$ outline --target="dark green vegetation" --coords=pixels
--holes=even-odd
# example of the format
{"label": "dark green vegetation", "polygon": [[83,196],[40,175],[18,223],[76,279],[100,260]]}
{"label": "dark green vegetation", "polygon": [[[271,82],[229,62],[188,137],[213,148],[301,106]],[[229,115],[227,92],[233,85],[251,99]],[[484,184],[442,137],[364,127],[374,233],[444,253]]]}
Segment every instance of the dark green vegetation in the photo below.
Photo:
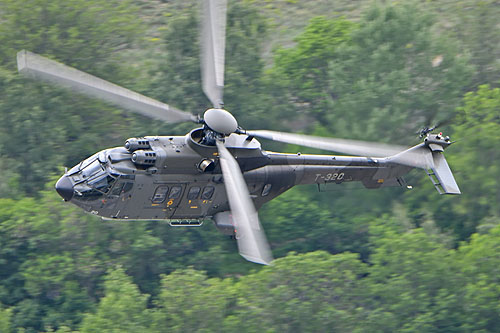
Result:
{"label": "dark green vegetation", "polygon": [[[422,171],[413,171],[409,181],[415,189],[366,190],[357,187],[329,186],[327,192],[317,193],[316,187],[295,188],[265,206],[259,214],[277,259],[272,267],[261,267],[244,261],[237,253],[234,242],[219,234],[209,222],[197,229],[175,229],[162,222],[107,223],[60,201],[52,186],[63,165],[71,166],[99,149],[121,145],[128,136],[184,134],[192,124],[170,126],[127,114],[108,105],[20,78],[16,72],[15,53],[23,48],[40,53],[195,113],[209,106],[200,89],[197,31],[198,9],[189,2],[166,2],[102,0],[0,0],[0,316],[0,332],[152,332],[227,331],[274,332],[329,331],[352,332],[374,331],[437,332],[497,331],[500,326],[499,289],[500,245],[500,122],[499,55],[500,49],[499,8],[495,1],[432,1],[378,5],[363,1],[331,1],[331,7],[309,1],[229,1],[225,105],[246,128],[282,129],[328,136],[416,144],[416,130],[441,120],[452,120],[441,129],[458,141],[445,153],[464,195],[457,197],[440,197]],[[286,39],[288,45],[269,53],[270,41]],[[267,148],[295,151],[300,148],[263,144]],[[326,16],[305,21],[319,10]],[[293,44],[290,35],[301,30]]]}

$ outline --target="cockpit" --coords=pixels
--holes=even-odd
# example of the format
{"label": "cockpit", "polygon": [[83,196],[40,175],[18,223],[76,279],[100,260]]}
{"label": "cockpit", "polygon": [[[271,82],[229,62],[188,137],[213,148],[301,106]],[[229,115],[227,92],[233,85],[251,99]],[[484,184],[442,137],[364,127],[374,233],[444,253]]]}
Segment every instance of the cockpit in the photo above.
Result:
{"label": "cockpit", "polygon": [[[112,195],[117,196],[123,191],[124,183],[121,183],[116,186],[117,180],[122,176],[118,173],[114,173],[112,169],[108,167],[107,155],[107,149],[91,156],[78,164],[68,171],[56,184],[56,189],[61,196],[67,201],[71,200],[82,201],[90,201],[97,200],[105,196]],[[116,187],[120,189],[114,189]]]}
{"label": "cockpit", "polygon": [[101,152],[96,155],[94,155],[81,163],[79,173],[72,177],[76,182],[74,187],[75,195],[75,199],[87,201],[95,200],[109,192],[119,175],[114,176],[107,172],[105,165],[106,165],[105,152]]}

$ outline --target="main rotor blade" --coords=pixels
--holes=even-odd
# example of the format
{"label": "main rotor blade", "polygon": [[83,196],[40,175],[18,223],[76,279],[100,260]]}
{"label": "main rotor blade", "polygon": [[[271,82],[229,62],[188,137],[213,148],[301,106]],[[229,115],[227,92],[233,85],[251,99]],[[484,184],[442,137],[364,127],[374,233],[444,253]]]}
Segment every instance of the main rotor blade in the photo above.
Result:
{"label": "main rotor blade", "polygon": [[387,159],[391,162],[412,167],[424,169],[431,169],[434,165],[431,152],[429,148],[422,144],[420,144],[390,157]]}
{"label": "main rotor blade", "polygon": [[225,37],[227,4],[227,0],[203,0],[203,19],[201,38],[201,70],[203,91],[212,103],[215,108],[222,108],[223,104],[224,73],[225,59]]}
{"label": "main rotor blade", "polygon": [[222,142],[217,141],[217,146],[219,153],[224,182],[231,210],[235,224],[239,252],[246,260],[261,264],[269,264],[273,259],[267,240],[262,227],[259,221],[258,214],[250,197],[246,183],[244,179],[240,168],[236,161],[229,151],[227,150]]}
{"label": "main rotor blade", "polygon": [[406,147],[386,144],[344,139],[330,138],[288,133],[264,130],[257,130],[253,131],[247,131],[246,134],[252,136],[271,140],[286,143],[315,148],[353,155],[376,157],[385,157],[397,154],[407,149]]}
{"label": "main rotor blade", "polygon": [[271,140],[286,143],[326,150],[353,155],[375,157],[390,157],[388,161],[407,166],[426,169],[430,167],[431,163],[428,159],[428,148],[419,145],[408,149],[402,146],[353,140],[320,137],[264,130],[257,130],[253,131],[246,131],[247,135]]}
{"label": "main rotor blade", "polygon": [[197,117],[187,112],[181,111],[166,104],[132,91],[89,74],[36,54],[23,50],[17,53],[18,71],[22,74],[32,78],[39,79],[60,85],[91,97],[100,99],[137,113],[153,118],[169,122],[197,121]]}

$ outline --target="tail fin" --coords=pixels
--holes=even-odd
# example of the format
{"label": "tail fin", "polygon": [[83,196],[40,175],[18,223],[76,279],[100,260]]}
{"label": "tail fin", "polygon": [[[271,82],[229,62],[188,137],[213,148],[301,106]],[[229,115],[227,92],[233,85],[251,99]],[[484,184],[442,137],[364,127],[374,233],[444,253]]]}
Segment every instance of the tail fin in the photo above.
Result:
{"label": "tail fin", "polygon": [[[432,173],[427,172],[431,180],[436,188],[440,194],[462,194],[455,180],[451,170],[442,152],[429,152],[432,154],[433,166],[431,167]],[[437,177],[437,183],[433,177],[433,176]]]}
{"label": "tail fin", "polygon": [[403,165],[425,169],[434,185],[440,194],[462,194],[457,184],[443,153],[443,149],[439,146],[433,147],[434,146],[423,143],[396,155],[389,157],[389,161]]}

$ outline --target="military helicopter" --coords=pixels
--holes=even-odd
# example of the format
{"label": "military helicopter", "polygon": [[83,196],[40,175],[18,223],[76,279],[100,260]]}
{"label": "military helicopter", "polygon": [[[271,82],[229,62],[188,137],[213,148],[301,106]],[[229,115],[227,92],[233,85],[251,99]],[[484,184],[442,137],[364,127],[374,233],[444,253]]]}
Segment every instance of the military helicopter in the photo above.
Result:
{"label": "military helicopter", "polygon": [[[214,107],[205,111],[202,117],[194,115],[39,55],[22,50],[17,55],[18,71],[28,77],[44,80],[105,101],[139,114],[170,123],[190,121],[200,125],[184,136],[150,136],[127,139],[123,147],[105,149],[84,160],[69,170],[57,181],[55,188],[61,197],[90,213],[110,220],[168,220],[171,226],[199,226],[206,218],[211,218],[219,231],[235,237],[241,255],[252,263],[269,264],[273,258],[256,210],[264,204],[296,185],[360,182],[367,188],[379,188],[387,186],[406,186],[403,176],[414,168],[425,169],[440,194],[461,194],[443,154],[444,149],[452,143],[448,137],[423,131],[424,142],[410,148],[359,141],[318,137],[264,130],[246,130],[239,126],[237,120],[224,107],[223,101],[226,15],[227,0],[204,0],[201,40],[201,59],[202,89]],[[257,138],[322,149],[355,156],[318,155],[277,153],[263,150]]]}

